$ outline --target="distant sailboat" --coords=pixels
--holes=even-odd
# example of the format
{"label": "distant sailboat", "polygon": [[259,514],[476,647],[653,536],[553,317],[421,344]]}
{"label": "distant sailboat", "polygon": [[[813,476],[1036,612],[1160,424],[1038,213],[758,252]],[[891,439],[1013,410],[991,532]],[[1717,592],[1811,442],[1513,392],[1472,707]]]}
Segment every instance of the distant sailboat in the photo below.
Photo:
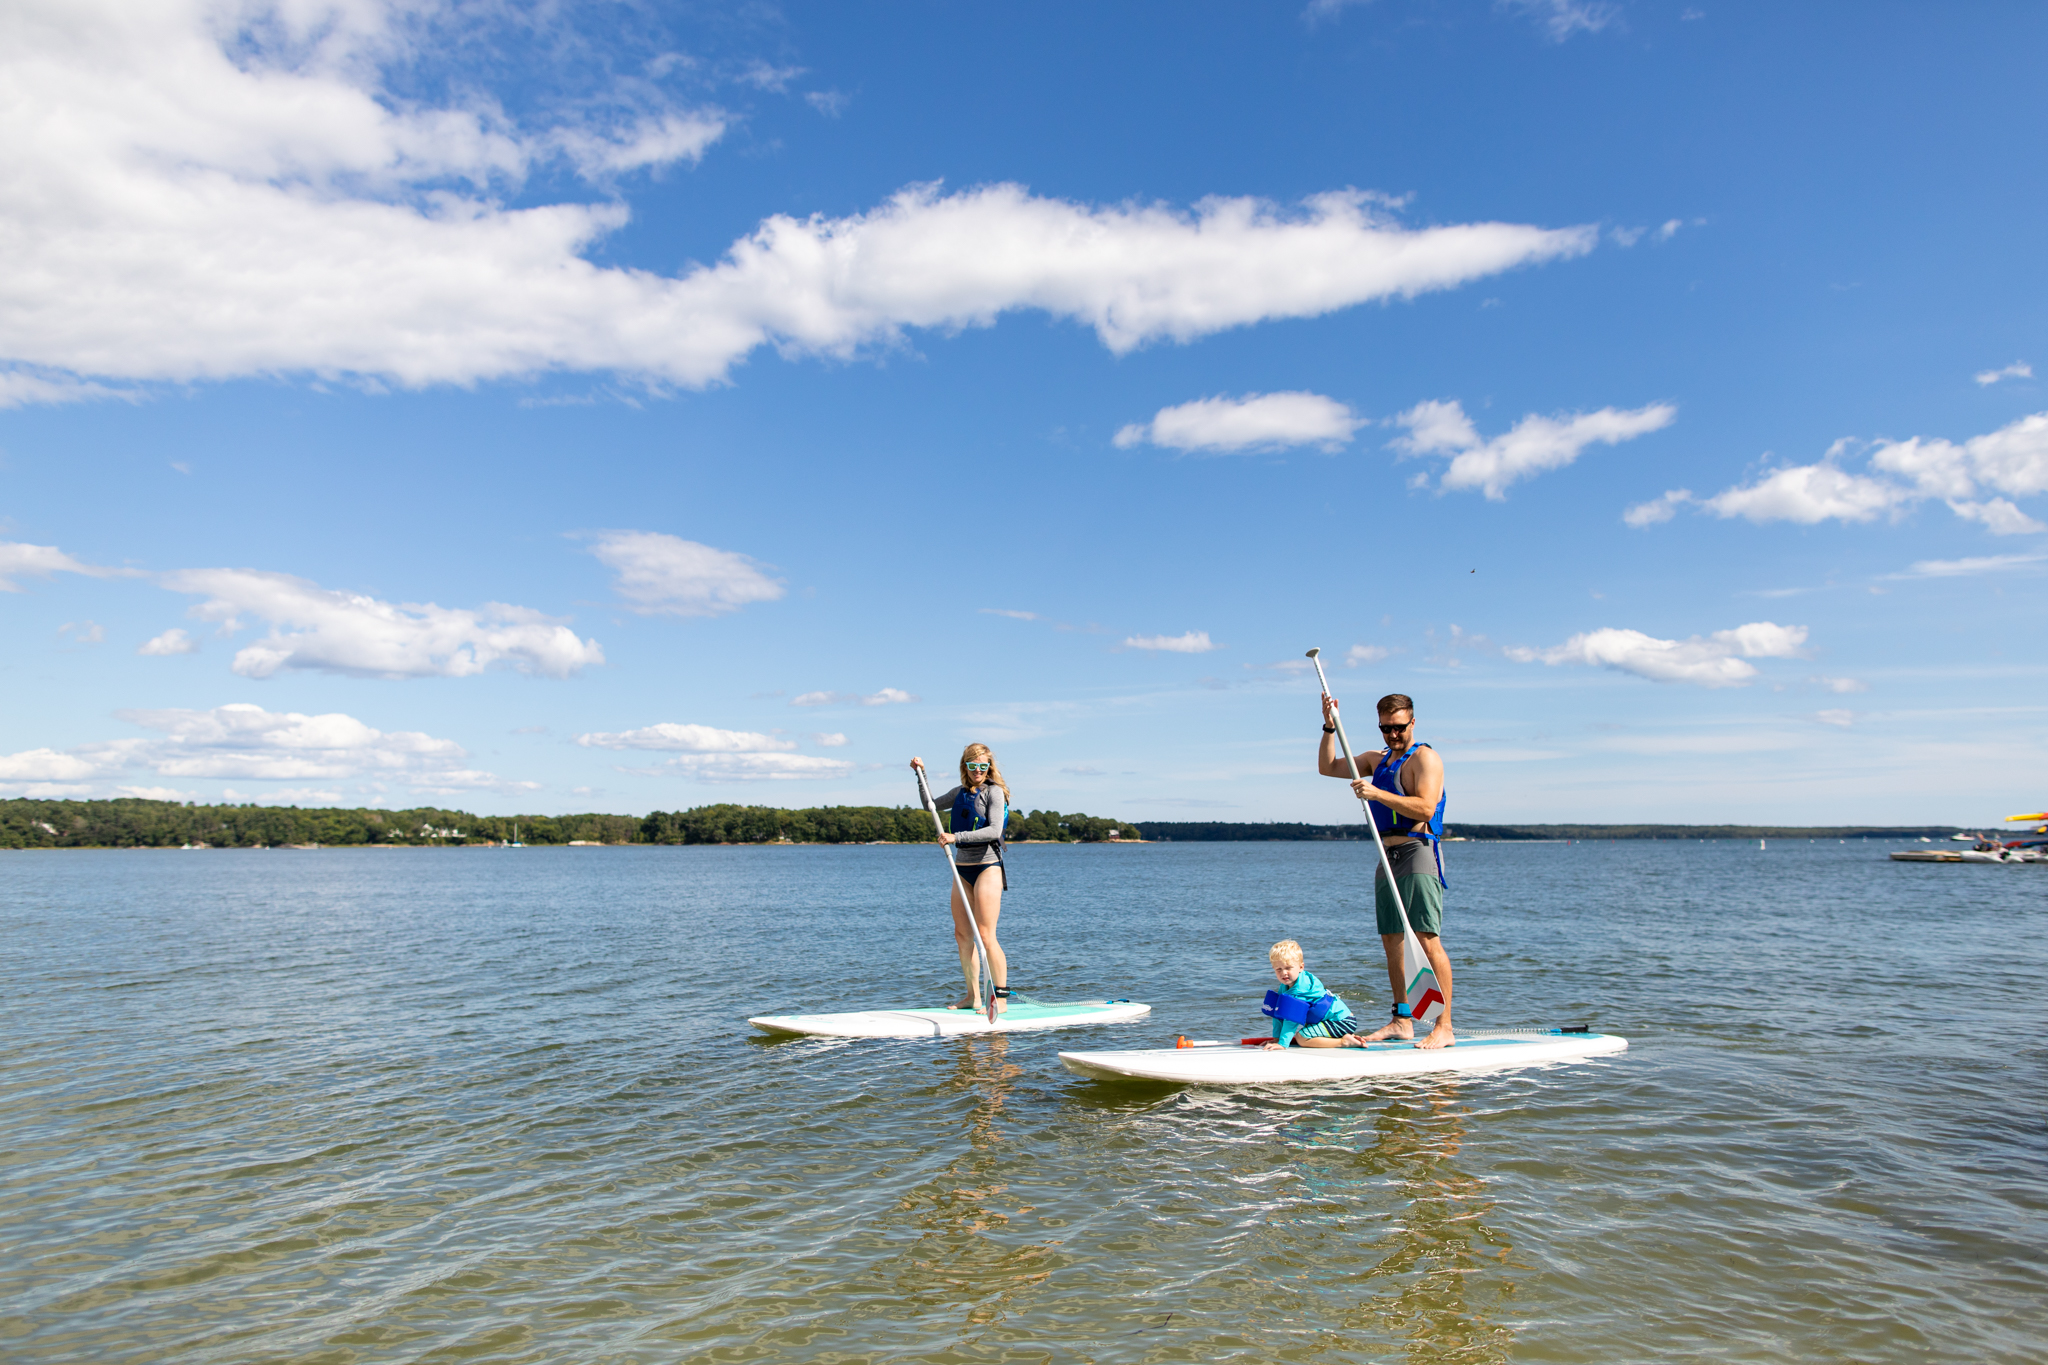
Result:
{"label": "distant sailboat", "polygon": [[512,835],[510,839],[504,846],[517,848],[526,846],[519,841],[516,823],[512,826]]}

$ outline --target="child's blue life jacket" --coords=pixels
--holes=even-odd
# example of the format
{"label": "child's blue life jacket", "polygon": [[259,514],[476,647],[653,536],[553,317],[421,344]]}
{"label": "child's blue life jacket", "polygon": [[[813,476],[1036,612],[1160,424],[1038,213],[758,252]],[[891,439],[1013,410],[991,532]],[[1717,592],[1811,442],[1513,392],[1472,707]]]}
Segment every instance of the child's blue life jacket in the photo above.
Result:
{"label": "child's blue life jacket", "polygon": [[1314,1000],[1305,1000],[1270,990],[1266,993],[1262,1014],[1276,1020],[1306,1026],[1318,1023],[1327,1017],[1338,997],[1327,993]]}
{"label": "child's blue life jacket", "polygon": [[1285,990],[1267,992],[1261,1013],[1274,1020],[1273,1037],[1284,1046],[1290,1044],[1298,1030],[1313,1026],[1333,1017],[1341,1019],[1350,1017],[1351,1012],[1340,997],[1328,991],[1312,972],[1304,970]]}

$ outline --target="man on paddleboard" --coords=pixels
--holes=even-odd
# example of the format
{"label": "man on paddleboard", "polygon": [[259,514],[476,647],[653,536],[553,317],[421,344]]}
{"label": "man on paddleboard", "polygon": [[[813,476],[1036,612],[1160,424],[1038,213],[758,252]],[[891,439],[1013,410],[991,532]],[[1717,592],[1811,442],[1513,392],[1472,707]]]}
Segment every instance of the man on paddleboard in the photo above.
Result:
{"label": "man on paddleboard", "polygon": [[[1385,746],[1381,751],[1357,755],[1361,770],[1369,765],[1371,775],[1352,782],[1355,794],[1370,806],[1395,877],[1390,887],[1384,868],[1376,867],[1374,882],[1377,925],[1385,951],[1395,1002],[1391,1022],[1366,1037],[1366,1041],[1415,1037],[1403,965],[1402,906],[1432,968],[1442,999],[1442,1011],[1430,1033],[1416,1045],[1424,1050],[1445,1047],[1455,1041],[1451,1021],[1452,970],[1440,940],[1445,885],[1440,846],[1445,799],[1442,761],[1430,745],[1416,743],[1413,700],[1404,694],[1388,694],[1377,703],[1379,727]],[[1337,698],[1325,694],[1323,736],[1317,758],[1321,775],[1348,780],[1351,774],[1336,740]]]}

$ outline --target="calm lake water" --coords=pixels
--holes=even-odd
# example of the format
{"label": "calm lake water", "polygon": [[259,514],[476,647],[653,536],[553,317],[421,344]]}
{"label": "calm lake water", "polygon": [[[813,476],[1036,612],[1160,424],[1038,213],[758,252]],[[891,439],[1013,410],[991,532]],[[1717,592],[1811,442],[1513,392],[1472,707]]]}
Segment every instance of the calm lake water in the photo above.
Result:
{"label": "calm lake water", "polygon": [[1088,1082],[1058,1067],[1059,1048],[1155,1045],[1255,1031],[1271,941],[1300,938],[1312,967],[1368,1016],[1385,1011],[1385,974],[1361,895],[1369,844],[1017,847],[1003,925],[1016,985],[1046,999],[1124,994],[1156,1004],[1149,1022],[1003,1039],[777,1043],[751,1037],[743,1016],[942,1001],[956,985],[938,854],[928,847],[16,853],[0,855],[0,1356],[11,1362],[694,1361],[2036,1362],[2048,1355],[2047,867],[1892,865],[1880,843],[1453,845],[1448,924],[1461,1021],[1472,1027],[1585,1022],[1633,1042],[1619,1058],[1498,1076],[1221,1093]]}

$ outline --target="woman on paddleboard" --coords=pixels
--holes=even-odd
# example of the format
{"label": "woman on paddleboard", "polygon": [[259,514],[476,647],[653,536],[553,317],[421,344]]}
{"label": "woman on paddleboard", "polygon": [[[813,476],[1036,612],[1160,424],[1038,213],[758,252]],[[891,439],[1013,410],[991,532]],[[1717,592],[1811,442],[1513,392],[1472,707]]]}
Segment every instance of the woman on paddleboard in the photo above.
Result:
{"label": "woman on paddleboard", "polygon": [[[951,812],[950,831],[938,833],[940,842],[951,847],[959,880],[950,894],[955,940],[968,990],[952,1008],[982,1010],[973,930],[966,918],[971,908],[961,900],[962,885],[972,901],[971,912],[987,951],[998,1013],[1007,1009],[1007,961],[995,935],[1007,875],[1002,855],[1009,791],[989,747],[978,743],[967,745],[960,759],[960,785],[934,798],[937,809]],[[911,767],[923,770],[922,758],[912,757]]]}

